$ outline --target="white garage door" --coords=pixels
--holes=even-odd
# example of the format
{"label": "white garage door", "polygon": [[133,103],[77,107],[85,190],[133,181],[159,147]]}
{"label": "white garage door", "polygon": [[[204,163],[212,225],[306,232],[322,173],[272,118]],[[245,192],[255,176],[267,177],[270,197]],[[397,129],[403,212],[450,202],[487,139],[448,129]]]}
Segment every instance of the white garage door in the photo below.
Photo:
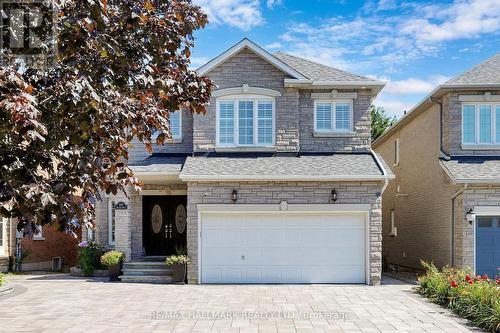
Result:
{"label": "white garage door", "polygon": [[201,283],[366,283],[366,245],[365,214],[310,214],[294,212],[290,213],[259,213],[239,212],[237,213],[217,213],[203,214],[201,224]]}

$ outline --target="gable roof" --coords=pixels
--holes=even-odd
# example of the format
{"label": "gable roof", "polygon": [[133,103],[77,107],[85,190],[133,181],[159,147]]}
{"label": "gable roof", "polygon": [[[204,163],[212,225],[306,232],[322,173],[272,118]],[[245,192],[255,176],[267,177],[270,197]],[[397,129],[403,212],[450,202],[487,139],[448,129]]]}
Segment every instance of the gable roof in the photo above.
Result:
{"label": "gable roof", "polygon": [[232,56],[238,53],[242,50],[246,48],[250,50],[260,56],[274,66],[285,73],[297,79],[308,79],[300,73],[265,50],[247,38],[244,39],[222,53],[218,56],[214,58],[204,65],[197,69],[198,74],[202,75],[206,74],[219,65],[228,59]]}
{"label": "gable roof", "polygon": [[500,53],[498,53],[467,71],[438,86],[421,101],[402,117],[398,122],[388,129],[378,138],[372,142],[372,147],[376,147],[383,142],[398,129],[408,123],[414,118],[434,104],[433,98],[438,98],[451,91],[457,89],[471,90],[480,89],[500,89]]}
{"label": "gable roof", "polygon": [[311,80],[320,81],[358,81],[378,82],[370,78],[354,74],[308,60],[282,52],[275,52],[273,55],[299,72]]}
{"label": "gable roof", "polygon": [[460,85],[483,84],[496,84],[500,85],[500,53],[497,54],[467,71],[446,82],[443,86],[451,85],[455,86]]}
{"label": "gable roof", "polygon": [[385,82],[379,81],[366,77],[350,73],[334,68],[323,65],[304,59],[281,52],[271,54],[247,38],[245,38],[221,54],[196,70],[199,75],[205,75],[234,55],[246,48],[258,55],[271,64],[283,72],[288,74],[289,78],[284,78],[284,86],[289,87],[332,88],[372,88],[376,95],[385,85]]}

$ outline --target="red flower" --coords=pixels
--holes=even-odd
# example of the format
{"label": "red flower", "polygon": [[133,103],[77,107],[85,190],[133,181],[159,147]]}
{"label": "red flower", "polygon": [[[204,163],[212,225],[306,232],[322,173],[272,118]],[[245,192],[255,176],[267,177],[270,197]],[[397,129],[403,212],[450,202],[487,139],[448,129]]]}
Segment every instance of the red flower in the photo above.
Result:
{"label": "red flower", "polygon": [[470,275],[466,275],[465,278],[466,281],[471,281],[471,279]]}
{"label": "red flower", "polygon": [[496,282],[499,286],[500,285],[500,278],[496,280]]}
{"label": "red flower", "polygon": [[489,278],[487,274],[484,274],[482,277],[482,279],[486,280],[490,279]]}
{"label": "red flower", "polygon": [[468,282],[469,284],[473,284],[474,283],[473,280],[469,279],[471,280],[468,280]]}
{"label": "red flower", "polygon": [[451,281],[451,283],[450,283],[453,288],[456,288],[458,285],[456,281]]}

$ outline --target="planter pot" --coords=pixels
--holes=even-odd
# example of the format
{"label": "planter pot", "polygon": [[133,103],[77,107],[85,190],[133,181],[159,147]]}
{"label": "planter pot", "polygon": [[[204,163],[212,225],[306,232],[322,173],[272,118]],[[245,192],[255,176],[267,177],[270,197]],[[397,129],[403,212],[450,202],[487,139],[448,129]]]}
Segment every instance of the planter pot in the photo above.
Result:
{"label": "planter pot", "polygon": [[114,264],[116,265],[108,266],[109,280],[112,281],[119,281],[119,277],[121,269],[121,265],[119,264]]}
{"label": "planter pot", "polygon": [[181,283],[181,284],[185,283],[186,275],[187,265],[183,264],[173,264],[171,267],[172,271],[173,281],[175,283]]}

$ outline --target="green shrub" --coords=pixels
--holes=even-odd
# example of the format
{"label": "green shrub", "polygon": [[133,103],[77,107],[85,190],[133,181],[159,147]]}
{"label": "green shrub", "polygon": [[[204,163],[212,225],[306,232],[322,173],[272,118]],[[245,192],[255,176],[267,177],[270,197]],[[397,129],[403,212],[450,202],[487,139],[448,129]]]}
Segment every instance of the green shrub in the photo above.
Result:
{"label": "green shrub", "polygon": [[423,267],[426,269],[426,274],[419,278],[420,284],[417,290],[420,294],[443,306],[446,306],[459,315],[469,320],[478,326],[494,332],[500,332],[500,278],[494,279],[490,279],[486,276],[474,276],[470,270],[460,270],[449,267],[445,267],[440,271],[432,264],[422,262]]}
{"label": "green shrub", "polygon": [[5,276],[5,274],[1,273],[0,274],[0,287],[4,284],[6,283]]}
{"label": "green shrub", "polygon": [[78,244],[78,252],[79,262],[78,266],[83,272],[85,276],[92,276],[94,271],[94,270],[102,268],[101,264],[100,259],[104,252],[102,248],[97,244],[93,242],[87,242],[85,241]]}
{"label": "green shrub", "polygon": [[191,259],[186,255],[176,255],[172,256],[169,256],[166,260],[165,262],[167,266],[170,266],[176,264],[183,264],[188,265],[191,263]]}
{"label": "green shrub", "polygon": [[124,253],[123,253],[119,251],[111,250],[102,255],[100,260],[102,265],[107,267],[112,266],[119,264],[123,261],[124,257]]}

